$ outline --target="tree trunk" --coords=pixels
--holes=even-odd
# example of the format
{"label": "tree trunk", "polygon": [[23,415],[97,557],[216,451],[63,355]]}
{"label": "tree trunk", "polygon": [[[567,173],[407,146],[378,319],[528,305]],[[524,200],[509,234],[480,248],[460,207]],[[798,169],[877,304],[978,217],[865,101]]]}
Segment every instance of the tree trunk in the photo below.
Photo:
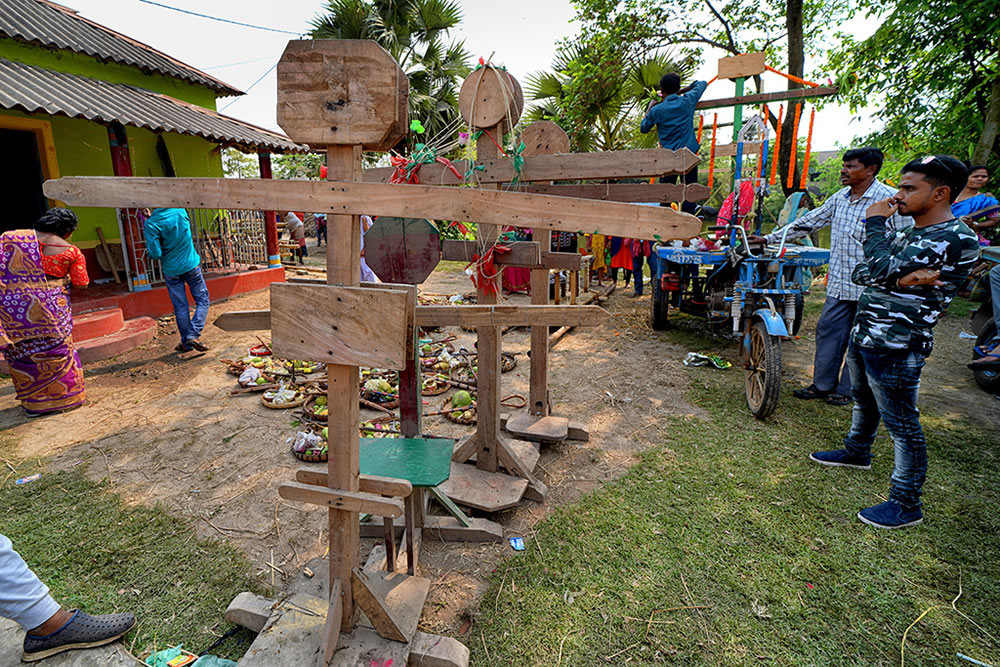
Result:
{"label": "tree trunk", "polygon": [[[804,77],[803,5],[803,0],[788,0],[786,8],[786,27],[788,38],[788,73],[799,78]],[[781,144],[779,151],[779,170],[778,179],[786,196],[791,193],[799,190],[799,174],[796,172],[792,187],[788,188],[787,181],[790,161],[797,162],[797,156],[792,154],[792,146],[794,127],[794,112],[796,101],[790,100],[787,105],[783,122]],[[788,90],[804,87],[802,85],[789,80]]]}
{"label": "tree trunk", "polygon": [[973,154],[972,162],[976,164],[985,165],[990,157],[1000,128],[1000,76],[996,76],[992,84],[989,105],[984,118],[984,126],[978,142]]}

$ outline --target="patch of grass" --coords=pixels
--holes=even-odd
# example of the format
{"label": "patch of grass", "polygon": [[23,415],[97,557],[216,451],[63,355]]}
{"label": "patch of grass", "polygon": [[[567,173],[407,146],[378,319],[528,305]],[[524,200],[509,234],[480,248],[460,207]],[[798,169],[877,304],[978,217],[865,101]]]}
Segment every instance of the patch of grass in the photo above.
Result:
{"label": "patch of grass", "polygon": [[[251,567],[242,553],[222,542],[195,539],[193,528],[185,521],[171,517],[161,508],[128,507],[104,485],[89,481],[80,470],[49,473],[43,470],[41,480],[17,487],[10,481],[0,489],[0,532],[11,539],[16,550],[50,588],[54,597],[67,608],[81,607],[91,613],[135,611],[139,625],[123,639],[135,655],[181,643],[194,652],[203,651],[230,627],[221,617],[232,598],[242,590],[259,591],[262,585],[250,575]],[[237,660],[253,640],[254,634],[243,629],[211,653]],[[37,472],[24,464],[18,466],[18,476]]]}
{"label": "patch of grass", "polygon": [[466,262],[441,260],[434,269],[437,271],[448,273],[459,273],[464,271],[468,263]]}
{"label": "patch of grass", "polygon": [[946,312],[946,316],[961,319],[968,319],[971,313],[978,309],[981,304],[961,297],[956,297],[952,302]]}
{"label": "patch of grass", "polygon": [[[929,476],[924,491],[926,522],[915,530],[883,531],[862,525],[854,516],[859,509],[885,499],[893,462],[891,443],[883,435],[875,442],[873,470],[859,471],[821,467],[807,460],[810,450],[839,448],[849,425],[849,410],[794,399],[786,382],[778,412],[766,422],[753,419],[746,411],[742,372],[691,368],[693,387],[688,398],[713,416],[710,420],[676,418],[663,421],[663,445],[647,451],[629,472],[572,506],[564,507],[537,526],[537,543],[527,539],[527,551],[509,557],[498,567],[480,610],[480,636],[470,643],[474,665],[645,664],[674,661],[684,664],[899,665],[902,633],[926,608],[948,604],[963,589],[956,606],[982,628],[945,607],[932,610],[907,636],[906,665],[952,664],[957,651],[995,665],[1000,661],[1000,563],[995,555],[1000,551],[1000,487],[994,474],[1000,455],[1000,435],[932,415],[922,417],[930,448]],[[680,321],[667,337],[687,342],[694,333]],[[713,345],[701,339],[692,349]]]}

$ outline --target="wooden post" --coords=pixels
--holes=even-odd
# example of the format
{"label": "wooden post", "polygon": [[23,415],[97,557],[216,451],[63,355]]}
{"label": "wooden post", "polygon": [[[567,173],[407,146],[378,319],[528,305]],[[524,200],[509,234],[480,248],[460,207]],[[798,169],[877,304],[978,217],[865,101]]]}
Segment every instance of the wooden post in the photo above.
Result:
{"label": "wooden post", "polygon": [[[548,373],[548,326],[532,326],[530,336],[530,378],[528,410],[530,414],[544,417],[549,414],[549,405],[547,385]],[[550,271],[546,269],[536,269],[531,271],[531,304],[536,305],[548,305],[548,300]]]}
{"label": "wooden post", "polygon": [[[331,417],[328,428],[329,457],[328,468],[328,487],[355,492],[359,490],[359,434],[357,426],[359,421],[359,367],[331,364],[327,366],[328,380],[328,404]],[[353,601],[351,575],[353,568],[359,564],[360,528],[358,513],[331,509],[329,513],[330,571],[331,592],[335,581],[339,581],[343,610],[340,630],[349,633],[356,623],[358,611]],[[356,285],[360,284],[360,216],[330,215],[328,219],[327,275],[329,284]],[[328,180],[359,181],[362,173],[361,146],[330,146],[327,151]]]}

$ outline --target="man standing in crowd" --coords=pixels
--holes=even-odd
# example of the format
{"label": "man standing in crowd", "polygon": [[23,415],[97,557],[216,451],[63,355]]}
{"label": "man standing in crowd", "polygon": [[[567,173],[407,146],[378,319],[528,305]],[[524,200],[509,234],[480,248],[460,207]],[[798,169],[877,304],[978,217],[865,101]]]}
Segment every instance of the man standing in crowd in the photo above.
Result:
{"label": "man standing in crowd", "polygon": [[[978,236],[952,214],[951,205],[965,185],[969,171],[954,156],[938,155],[911,161],[902,170],[900,189],[894,196],[874,203],[867,207],[863,241],[864,258],[853,270],[854,283],[864,286],[851,332],[848,354],[854,401],[852,423],[841,450],[812,452],[810,459],[824,465],[871,469],[871,448],[881,419],[894,442],[894,467],[888,501],[859,511],[861,522],[883,528],[900,528],[922,522],[921,493],[927,470],[927,449],[917,406],[921,370],[933,346],[932,330],[967,277],[979,254]],[[914,226],[896,232],[889,220],[896,212],[913,216]]]}
{"label": "man standing in crowd", "polygon": [[[864,257],[861,239],[866,208],[875,202],[892,197],[893,191],[876,179],[883,162],[883,154],[878,148],[866,147],[847,151],[843,157],[840,180],[845,187],[827,198],[822,205],[795,220],[785,239],[789,242],[831,225],[831,253],[827,276],[826,300],[816,327],[816,344],[812,385],[792,392],[799,399],[824,399],[831,405],[844,406],[851,402],[851,381],[849,367],[843,362],[862,287],[851,282],[852,271]],[[898,230],[913,223],[893,212],[887,223],[891,229]],[[779,242],[783,230],[778,229],[763,237],[751,237],[751,241]]]}
{"label": "man standing in crowd", "polygon": [[[200,268],[201,259],[194,247],[188,214],[182,208],[156,208],[143,224],[149,259],[160,259],[170,300],[173,306],[181,342],[174,350],[184,353],[193,349],[204,352],[209,348],[199,340],[207,319],[210,302],[209,292]],[[193,319],[190,313],[185,286],[189,287],[195,306]]]}

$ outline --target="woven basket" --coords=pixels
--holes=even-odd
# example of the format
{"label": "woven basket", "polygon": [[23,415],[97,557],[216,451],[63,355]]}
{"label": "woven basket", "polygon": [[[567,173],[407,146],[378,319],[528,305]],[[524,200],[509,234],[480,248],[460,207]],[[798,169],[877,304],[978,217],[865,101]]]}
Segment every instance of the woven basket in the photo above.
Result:
{"label": "woven basket", "polygon": [[434,396],[442,394],[448,391],[452,386],[443,380],[432,378],[428,378],[433,383],[429,388],[425,380],[423,385],[421,394],[424,396]]}
{"label": "woven basket", "polygon": [[294,450],[293,447],[292,452],[295,457],[306,462],[328,462],[328,451],[307,450],[301,453]]}
{"label": "woven basket", "polygon": [[303,413],[308,419],[317,421],[328,422],[328,417],[329,409],[327,405],[327,414],[319,415],[315,414],[315,408],[314,404],[316,400],[320,395],[312,395],[304,402]]}
{"label": "woven basket", "polygon": [[307,398],[305,394],[299,391],[298,396],[295,400],[277,405],[267,398],[265,394],[261,396],[261,402],[265,407],[273,409],[288,409],[300,407],[304,404]]}
{"label": "woven basket", "polygon": [[[461,409],[450,409],[443,415],[447,420],[457,424],[470,426],[476,424],[476,412],[477,402],[474,400],[472,404]],[[454,418],[453,413],[457,411],[463,413],[470,410],[473,412],[473,417],[467,420],[463,418]],[[442,411],[446,408],[452,408],[450,397],[442,404]]]}

